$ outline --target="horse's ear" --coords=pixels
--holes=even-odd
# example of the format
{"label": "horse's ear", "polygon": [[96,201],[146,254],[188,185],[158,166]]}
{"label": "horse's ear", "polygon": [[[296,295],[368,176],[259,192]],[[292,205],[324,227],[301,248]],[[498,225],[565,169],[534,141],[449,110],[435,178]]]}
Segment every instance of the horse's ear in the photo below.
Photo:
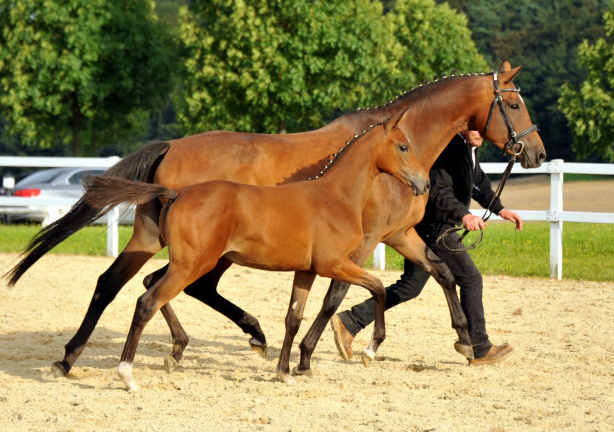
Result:
{"label": "horse's ear", "polygon": [[520,65],[520,66],[505,72],[505,77],[502,77],[502,82],[507,83],[511,82],[514,78],[520,71],[524,65]]}

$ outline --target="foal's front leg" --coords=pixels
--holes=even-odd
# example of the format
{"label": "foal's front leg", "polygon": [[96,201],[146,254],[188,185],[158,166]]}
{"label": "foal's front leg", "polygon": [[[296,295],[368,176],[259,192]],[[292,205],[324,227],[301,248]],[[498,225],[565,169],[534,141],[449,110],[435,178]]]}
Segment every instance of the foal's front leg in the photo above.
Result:
{"label": "foal's front leg", "polygon": [[303,317],[306,301],[315,278],[316,273],[312,272],[303,272],[297,271],[295,274],[290,302],[285,322],[286,331],[277,367],[277,375],[284,383],[294,383],[295,381],[290,374],[289,362],[292,345],[296,334],[299,328]]}
{"label": "foal's front leg", "polygon": [[376,304],[374,328],[371,342],[362,354],[363,363],[368,366],[375,356],[377,350],[385,338],[385,323],[384,319],[386,292],[381,280],[370,274],[350,260],[348,258],[345,262],[339,263],[333,271],[329,274],[321,274],[340,281],[361,286],[370,291],[374,298]]}

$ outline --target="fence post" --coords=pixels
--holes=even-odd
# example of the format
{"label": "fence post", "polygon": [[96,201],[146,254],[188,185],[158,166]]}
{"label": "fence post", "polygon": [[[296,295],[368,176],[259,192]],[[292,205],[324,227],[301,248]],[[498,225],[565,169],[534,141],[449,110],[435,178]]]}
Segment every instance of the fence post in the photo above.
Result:
{"label": "fence post", "polygon": [[549,170],[551,178],[550,207],[548,218],[550,222],[550,277],[562,280],[563,250],[562,236],[563,234],[563,223],[560,219],[560,214],[563,210],[563,177],[562,166],[564,162],[562,159],[554,159],[549,164]]}
{"label": "fence post", "polygon": [[119,242],[118,236],[119,216],[119,208],[115,206],[112,210],[107,213],[107,256],[116,257],[118,256]]}
{"label": "fence post", "polygon": [[385,244],[381,243],[378,243],[374,251],[373,256],[373,267],[378,270],[385,270]]}

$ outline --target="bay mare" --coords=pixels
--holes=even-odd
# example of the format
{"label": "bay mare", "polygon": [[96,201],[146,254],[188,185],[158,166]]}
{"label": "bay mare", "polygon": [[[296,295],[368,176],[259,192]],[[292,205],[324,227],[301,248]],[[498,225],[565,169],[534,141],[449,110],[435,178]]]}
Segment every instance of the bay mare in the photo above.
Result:
{"label": "bay mare", "polygon": [[[372,109],[354,111],[315,131],[283,135],[252,134],[236,132],[212,131],[167,142],[150,144],[111,167],[105,174],[137,181],[152,182],[176,189],[193,184],[216,179],[256,185],[278,185],[317,176],[320,169],[343,142],[369,127],[411,107],[412,113],[400,127],[416,138],[414,152],[425,170],[429,169],[455,133],[469,129],[480,130],[487,139],[503,150],[510,140],[509,123],[518,130],[528,130],[532,124],[524,102],[517,91],[500,91],[514,89],[513,79],[522,67],[513,68],[505,61],[498,73],[453,76],[416,88],[386,105]],[[362,265],[378,242],[382,241],[433,275],[443,288],[450,308],[454,327],[461,341],[468,341],[466,322],[455,321],[455,309],[460,307],[453,279],[448,270],[437,262],[413,229],[423,216],[426,197],[416,197],[397,180],[385,174],[376,178],[363,213],[363,241],[353,255],[353,262]],[[162,206],[159,200],[152,200],[137,207],[133,236],[122,253],[100,277],[83,322],[74,337],[66,344],[64,359],[53,364],[55,373],[66,376],[78,358],[104,310],[125,284],[164,244],[160,236],[159,217]],[[21,260],[7,275],[12,286],[42,255],[99,216],[82,198],[63,218],[44,228],[32,239]],[[215,269],[186,288],[185,292],[224,314],[253,338],[249,341],[255,349],[265,350],[266,340],[256,319],[216,293],[217,282],[231,262],[222,257]],[[348,285],[332,281],[322,309],[301,344],[301,359],[296,372],[301,373],[310,370],[310,356],[320,335],[347,291]],[[524,168],[539,167],[545,158],[545,150],[539,134],[534,131],[523,138],[521,148],[506,148],[507,153],[519,152],[518,157]],[[173,338],[172,361],[179,361],[189,340],[168,303],[161,310],[170,327]],[[297,272],[292,290],[309,290],[314,279]],[[496,98],[500,99],[501,111],[491,109]],[[470,358],[472,353],[469,345],[465,355]],[[151,284],[163,271],[149,280]],[[386,206],[393,201],[398,206]]]}
{"label": "bay mare", "polygon": [[[135,352],[144,327],[158,310],[191,283],[214,268],[221,256],[241,265],[268,270],[304,272],[363,286],[377,299],[377,315],[372,345],[379,345],[385,338],[384,319],[385,290],[382,282],[354,263],[349,257],[362,241],[362,211],[376,175],[386,172],[413,189],[416,195],[426,194],[429,188],[429,175],[415,158],[410,141],[396,124],[409,112],[405,111],[389,121],[365,132],[343,150],[343,156],[334,161],[335,167],[316,181],[296,182],[274,187],[247,185],[224,181],[212,181],[182,188],[178,191],[161,186],[110,177],[93,178],[87,187],[88,205],[107,210],[123,202],[138,204],[157,198],[169,200],[161,214],[160,225],[161,235],[169,250],[170,263],[165,273],[138,301],[134,317],[118,369],[129,391],[138,390],[132,372]],[[292,382],[289,366],[291,346],[305,309],[307,293],[299,292],[292,294],[286,318],[286,332],[276,374],[285,382]]]}

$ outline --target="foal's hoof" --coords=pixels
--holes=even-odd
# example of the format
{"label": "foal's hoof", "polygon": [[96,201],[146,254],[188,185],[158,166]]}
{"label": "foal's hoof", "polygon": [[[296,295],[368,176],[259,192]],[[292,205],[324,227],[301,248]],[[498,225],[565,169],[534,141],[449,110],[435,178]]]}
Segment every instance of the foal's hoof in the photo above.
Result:
{"label": "foal's hoof", "polygon": [[299,366],[295,366],[292,370],[292,375],[295,376],[312,376],[312,370],[310,369],[300,369]]}
{"label": "foal's hoof", "polygon": [[54,362],[52,366],[52,371],[53,375],[57,378],[64,378],[68,376],[68,372],[63,363],[58,361],[59,362]]}
{"label": "foal's hoof", "polygon": [[469,360],[473,360],[474,356],[473,349],[471,345],[463,344],[459,341],[454,342],[454,347],[457,352],[464,356]]}
{"label": "foal's hoof", "polygon": [[361,355],[362,361],[365,367],[368,367],[375,358],[375,353],[367,348],[362,351]]}
{"label": "foal's hoof", "polygon": [[169,355],[165,358],[164,362],[164,366],[167,373],[170,373],[176,369],[178,365],[178,361],[171,355]]}
{"label": "foal's hoof", "polygon": [[251,338],[249,342],[252,349],[262,357],[266,359],[267,355],[268,346],[265,342],[264,344],[254,338]]}
{"label": "foal's hoof", "polygon": [[278,371],[277,374],[278,378],[279,377],[283,383],[288,384],[294,384],[297,382],[296,381],[290,374],[282,373]]}

